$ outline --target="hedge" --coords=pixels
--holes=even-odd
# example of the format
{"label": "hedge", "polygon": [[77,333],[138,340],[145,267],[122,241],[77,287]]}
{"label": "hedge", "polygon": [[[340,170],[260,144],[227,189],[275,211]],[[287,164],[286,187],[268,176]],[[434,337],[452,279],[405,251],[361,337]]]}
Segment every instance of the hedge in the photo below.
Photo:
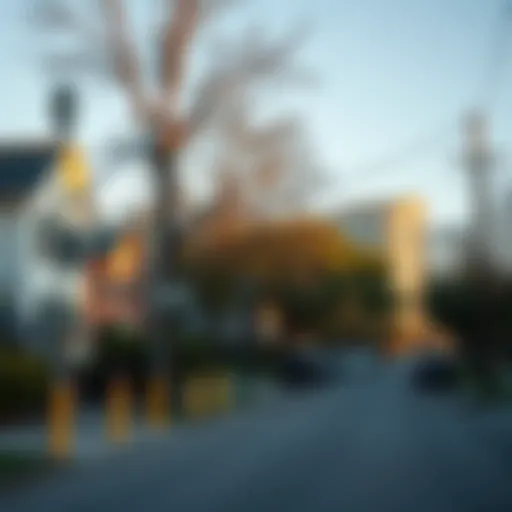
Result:
{"label": "hedge", "polygon": [[[199,372],[204,373],[219,370],[225,370],[237,373],[257,373],[276,374],[289,352],[288,348],[281,346],[264,346],[252,344],[243,340],[236,344],[227,344],[215,338],[192,338],[176,337],[169,341],[168,354],[168,365],[174,384],[179,384],[190,374]],[[117,373],[121,373],[130,379],[134,391],[139,394],[144,394],[151,364],[150,342],[143,336],[125,332],[117,328],[108,328],[101,333],[98,340],[98,349],[95,357],[81,375],[81,385],[84,396],[94,400],[100,399],[104,392],[109,378]]]}
{"label": "hedge", "polygon": [[[205,338],[201,340],[191,340],[175,339],[169,343],[168,351],[169,363],[173,370],[185,373],[203,369],[209,369],[228,368],[249,371],[270,371],[276,361],[281,360],[288,352],[288,348],[281,346],[264,346],[245,343],[227,344],[214,339]],[[137,339],[122,341],[117,339],[103,340],[98,350],[93,364],[98,370],[107,371],[127,371],[143,373],[149,371],[151,353],[149,341],[143,337]]]}
{"label": "hedge", "polygon": [[48,379],[48,373],[45,364],[40,360],[17,349],[0,349],[0,421],[18,419],[38,413],[44,409]]}

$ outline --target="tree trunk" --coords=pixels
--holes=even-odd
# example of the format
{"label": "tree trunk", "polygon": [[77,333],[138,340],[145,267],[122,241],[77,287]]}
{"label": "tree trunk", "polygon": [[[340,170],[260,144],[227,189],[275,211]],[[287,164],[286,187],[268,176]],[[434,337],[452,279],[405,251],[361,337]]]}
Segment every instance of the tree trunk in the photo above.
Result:
{"label": "tree trunk", "polygon": [[175,277],[177,249],[173,243],[176,239],[177,229],[177,201],[178,195],[177,172],[174,152],[156,148],[153,157],[153,165],[156,206],[151,219],[149,234],[149,294],[149,333],[155,349],[153,365],[155,370],[159,371],[163,370],[163,352],[170,343],[172,320],[172,314],[160,300],[160,293],[172,285]]}
{"label": "tree trunk", "polygon": [[174,313],[162,301],[162,293],[168,293],[176,276],[177,248],[175,244],[178,225],[177,207],[178,191],[176,160],[176,155],[174,151],[161,147],[155,142],[152,158],[155,192],[155,209],[152,216],[148,233],[149,240],[148,247],[149,251],[147,288],[148,298],[148,337],[151,347],[151,379],[148,400],[150,421],[156,425],[165,423],[170,403],[169,389],[170,381],[170,369]]}

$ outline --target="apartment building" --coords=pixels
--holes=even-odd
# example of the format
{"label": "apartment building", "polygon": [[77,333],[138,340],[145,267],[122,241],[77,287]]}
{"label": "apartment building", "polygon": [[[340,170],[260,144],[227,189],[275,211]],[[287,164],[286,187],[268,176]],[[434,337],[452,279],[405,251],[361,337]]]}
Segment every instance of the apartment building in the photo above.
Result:
{"label": "apartment building", "polygon": [[406,197],[394,199],[375,201],[344,208],[339,211],[330,214],[331,219],[337,224],[342,232],[361,247],[376,251],[382,254],[386,261],[389,274],[389,283],[395,294],[396,300],[393,313],[392,330],[389,336],[389,349],[391,353],[407,351],[424,342],[426,334],[428,322],[424,308],[423,299],[427,275],[426,254],[427,214],[425,202],[420,197]]}

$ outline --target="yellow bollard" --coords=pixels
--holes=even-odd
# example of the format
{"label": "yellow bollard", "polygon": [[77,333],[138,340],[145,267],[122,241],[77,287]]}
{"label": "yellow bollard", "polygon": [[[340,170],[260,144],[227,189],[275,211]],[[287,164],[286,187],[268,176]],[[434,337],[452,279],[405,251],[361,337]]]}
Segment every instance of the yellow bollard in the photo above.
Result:
{"label": "yellow bollard", "polygon": [[118,377],[111,380],[108,387],[106,405],[107,409],[106,413],[107,419],[107,434],[109,439],[114,442],[124,442],[128,441],[130,437],[132,416],[131,412],[131,392],[129,382],[125,377]]}
{"label": "yellow bollard", "polygon": [[220,372],[212,376],[212,380],[211,384],[213,395],[213,408],[216,413],[221,413],[229,410],[231,402],[231,383],[229,375],[226,373]]}
{"label": "yellow bollard", "polygon": [[157,429],[162,429],[168,426],[170,422],[170,396],[168,378],[155,376],[149,379],[147,394],[147,418],[150,426]]}
{"label": "yellow bollard", "polygon": [[215,373],[206,375],[193,375],[188,378],[185,388],[184,403],[187,415],[194,418],[202,418],[206,416],[220,413],[229,409],[231,400],[231,384],[229,375],[221,373]]}
{"label": "yellow bollard", "polygon": [[217,375],[215,374],[210,374],[205,377],[203,383],[203,395],[205,402],[205,410],[208,415],[213,416],[219,412],[219,395],[218,391],[219,391]]}
{"label": "yellow bollard", "polygon": [[48,450],[51,457],[57,459],[61,460],[69,458],[71,454],[74,435],[75,424],[76,399],[75,390],[71,381],[63,380],[52,384],[49,391],[48,442]]}
{"label": "yellow bollard", "polygon": [[184,391],[184,405],[187,416],[194,418],[204,417],[208,413],[207,406],[208,402],[207,389],[207,383],[204,376],[200,375],[190,375],[187,380]]}
{"label": "yellow bollard", "polygon": [[199,404],[197,376],[192,375],[187,377],[186,382],[184,388],[184,408],[187,416],[196,418],[199,414]]}
{"label": "yellow bollard", "polygon": [[233,402],[232,398],[232,394],[233,386],[231,375],[228,373],[222,373],[220,377],[220,406],[222,411],[226,412],[230,410]]}

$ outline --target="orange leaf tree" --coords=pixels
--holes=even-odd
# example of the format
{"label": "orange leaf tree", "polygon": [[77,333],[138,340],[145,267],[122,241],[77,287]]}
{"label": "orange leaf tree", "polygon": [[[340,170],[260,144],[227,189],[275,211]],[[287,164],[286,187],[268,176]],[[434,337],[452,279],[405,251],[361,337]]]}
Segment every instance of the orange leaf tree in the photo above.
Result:
{"label": "orange leaf tree", "polygon": [[346,300],[347,293],[360,296],[358,300],[364,303],[365,310],[371,309],[371,299],[377,297],[377,285],[381,287],[384,282],[382,258],[379,254],[372,254],[356,246],[340,233],[336,226],[319,219],[295,219],[283,221],[262,223],[214,240],[200,252],[191,250],[188,256],[188,270],[203,291],[216,291],[209,297],[221,302],[228,300],[236,293],[237,283],[248,279],[258,284],[263,299],[272,298],[282,307],[291,324],[301,328],[318,329],[327,324],[341,302]]}

